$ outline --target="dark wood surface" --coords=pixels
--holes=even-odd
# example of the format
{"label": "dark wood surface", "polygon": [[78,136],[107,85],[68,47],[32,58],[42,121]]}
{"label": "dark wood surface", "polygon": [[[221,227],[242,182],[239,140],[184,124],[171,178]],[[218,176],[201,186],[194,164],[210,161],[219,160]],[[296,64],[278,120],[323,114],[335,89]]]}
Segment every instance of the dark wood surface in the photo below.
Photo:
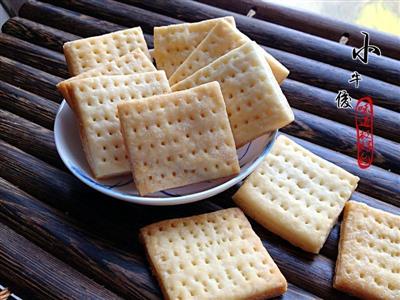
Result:
{"label": "dark wood surface", "polygon": [[[283,83],[282,88],[295,112],[296,121],[281,130],[301,145],[320,156],[362,178],[352,199],[400,215],[400,96],[399,77],[398,42],[387,35],[373,32],[373,41],[381,47],[386,57],[373,57],[368,65],[362,65],[351,59],[351,47],[337,44],[337,36],[344,30],[351,33],[361,28],[328,19],[320,28],[314,25],[321,19],[288,10],[295,21],[290,25],[285,18],[272,17],[286,14],[287,10],[276,6],[262,6],[258,0],[241,0],[227,6],[227,1],[217,0],[214,4],[227,10],[192,1],[86,0],[52,0],[42,2],[30,0],[19,9],[17,15],[5,23],[0,34],[0,281],[9,284],[16,293],[28,299],[112,299],[120,297],[128,299],[159,299],[161,295],[158,285],[152,276],[137,237],[139,227],[168,218],[194,215],[233,206],[231,198],[238,186],[205,201],[174,207],[149,207],[130,204],[107,197],[87,187],[68,172],[56,152],[52,130],[56,113],[62,98],[55,89],[55,84],[68,76],[62,50],[63,42],[122,29],[129,26],[142,26],[147,43],[152,47],[152,26],[199,20],[211,17],[234,15],[239,28],[262,45],[290,69],[290,78]],[[319,255],[311,255],[304,252],[252,222],[255,230],[289,282],[289,289],[282,299],[351,299],[333,288],[332,284],[339,236],[339,222],[333,229]],[[371,95],[375,101],[375,164],[366,170],[359,169],[356,158],[354,118],[354,110],[337,110],[335,102],[336,92],[341,89],[347,89],[353,98]],[[346,83],[354,69],[362,73],[364,78],[358,90]],[[250,5],[257,8],[256,20],[243,16]],[[348,44],[355,45],[359,42],[352,34]],[[323,32],[329,26],[331,33]],[[275,12],[269,15],[267,8]]]}

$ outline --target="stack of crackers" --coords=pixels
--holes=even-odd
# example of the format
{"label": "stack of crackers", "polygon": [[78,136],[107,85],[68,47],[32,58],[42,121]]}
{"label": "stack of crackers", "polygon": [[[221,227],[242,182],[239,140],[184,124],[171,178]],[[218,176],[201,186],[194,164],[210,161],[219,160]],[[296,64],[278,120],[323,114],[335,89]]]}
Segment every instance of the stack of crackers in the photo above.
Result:
{"label": "stack of crackers", "polygon": [[[104,35],[69,42],[64,45],[64,51],[69,71],[73,77],[58,84],[58,88],[78,118],[83,148],[94,177],[100,179],[132,173],[136,187],[141,195],[146,195],[162,190],[238,174],[240,170],[236,149],[260,136],[284,126],[293,121],[293,113],[278,83],[287,78],[288,70],[270,55],[236,28],[233,16],[194,23],[188,23],[154,28],[154,49],[151,57],[140,27],[119,31]],[[154,57],[157,67],[153,64]]]}
{"label": "stack of crackers", "polygon": [[[64,48],[69,70],[73,77],[58,84],[58,88],[78,117],[83,148],[95,178],[105,178],[132,172],[139,193],[145,195],[161,190],[217,178],[236,175],[240,170],[235,149],[268,132],[282,127],[293,121],[293,114],[279,86],[290,72],[274,58],[238,30],[232,16],[195,23],[188,23],[154,28],[154,49],[151,58],[140,27],[67,43]],[[232,198],[239,208],[231,208],[197,216],[163,221],[141,228],[140,238],[145,247],[151,268],[166,299],[263,299],[281,295],[287,290],[287,282],[247,220],[245,213],[267,229],[305,251],[318,254],[344,209],[334,287],[359,297],[371,299],[400,299],[400,217],[348,199],[357,186],[359,178],[310,152],[288,137],[280,135],[266,158],[246,180]],[[158,70],[152,63],[154,57]]]}

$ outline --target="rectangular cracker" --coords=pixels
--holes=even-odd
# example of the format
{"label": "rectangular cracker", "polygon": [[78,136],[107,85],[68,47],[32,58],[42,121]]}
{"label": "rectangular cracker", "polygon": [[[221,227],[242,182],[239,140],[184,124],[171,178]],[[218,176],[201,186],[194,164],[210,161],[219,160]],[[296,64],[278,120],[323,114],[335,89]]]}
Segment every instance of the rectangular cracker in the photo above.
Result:
{"label": "rectangular cracker", "polygon": [[224,20],[235,26],[234,18],[230,16],[227,17],[212,19],[194,23],[187,23],[177,24],[159,27],[154,27],[154,48],[153,57],[155,58],[156,64],[158,69],[162,69],[166,72],[167,77],[171,76],[176,69],[189,55],[197,46],[217,23]]}
{"label": "rectangular cracker", "polygon": [[197,85],[216,80],[220,83],[222,92],[225,100],[229,118],[235,141],[237,147],[242,146],[248,142],[268,132],[282,127],[288,124],[294,120],[294,115],[271,70],[260,50],[258,45],[254,42],[248,42],[220,57],[207,66],[199,70],[190,76],[171,87],[173,91],[183,90]]}
{"label": "rectangular cracker", "polygon": [[310,152],[281,134],[275,142],[271,151],[257,168],[249,177],[233,197],[234,201],[244,212],[266,228],[304,250],[314,253],[318,253],[322,247],[329,233],[334,225],[346,202],[356,188],[359,178]]}
{"label": "rectangular cracker", "polygon": [[242,211],[236,207],[214,212],[185,218],[168,220],[149,225],[140,230],[140,238],[145,247],[151,267],[160,285],[165,299],[231,299],[264,299],[279,296],[287,290],[287,284],[286,280],[254,231]]}
{"label": "rectangular cracker", "polygon": [[76,114],[79,120],[81,131],[81,137],[83,148],[92,171],[96,178],[105,178],[123,174],[129,173],[130,169],[125,148],[120,130],[120,124],[117,112],[117,104],[121,102],[125,102],[164,93],[170,92],[170,88],[164,71],[159,71],[151,72],[128,75],[100,76],[75,80],[70,82],[68,92],[70,94]]}
{"label": "rectangular cracker", "polygon": [[102,64],[110,62],[139,48],[146,56],[150,58],[146,42],[142,31],[140,27],[136,27],[130,29],[122,30],[102,35],[73,41],[65,43],[63,47],[64,53],[67,63],[68,69],[71,75],[74,76],[96,67]]}
{"label": "rectangular cracker", "polygon": [[151,97],[146,99],[120,104],[118,108],[123,136],[128,153],[136,186],[141,195],[147,194],[165,189],[182,186],[194,183],[237,174],[240,170],[234,142],[221,92],[217,82],[213,82],[192,89],[179,92]]}
{"label": "rectangular cracker", "polygon": [[[217,23],[204,39],[191,53],[169,78],[169,81],[171,86],[184,79],[200,69],[214,61],[214,60],[245,43],[251,41],[248,37],[242,33],[234,26],[223,20]],[[271,55],[267,53],[260,46],[260,51],[262,51],[276,79],[280,84],[288,75],[290,71]]]}
{"label": "rectangular cracker", "polygon": [[133,51],[110,62],[106,63],[95,68],[82,73],[78,75],[63,81],[57,84],[58,89],[73,110],[72,104],[68,92],[68,86],[71,81],[76,79],[80,79],[108,75],[131,75],[129,74],[148,72],[157,71],[151,60],[139,49]]}
{"label": "rectangular cracker", "polygon": [[346,205],[340,235],[339,250],[334,280],[334,287],[338,289],[364,299],[400,299],[400,216],[385,212],[354,201],[349,201]]}

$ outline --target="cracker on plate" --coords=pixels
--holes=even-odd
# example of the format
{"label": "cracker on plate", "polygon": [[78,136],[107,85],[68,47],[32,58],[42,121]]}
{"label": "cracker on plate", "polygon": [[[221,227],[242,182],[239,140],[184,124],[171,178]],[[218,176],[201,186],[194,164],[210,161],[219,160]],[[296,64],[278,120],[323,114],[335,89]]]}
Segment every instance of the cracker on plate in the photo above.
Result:
{"label": "cracker on plate", "polygon": [[174,85],[170,88],[174,91],[182,90],[208,82],[213,81],[217,81],[220,83],[236,145],[238,147],[242,146],[248,142],[268,132],[282,127],[288,124],[294,120],[294,116],[292,111],[258,45],[254,42],[248,42],[222,56],[185,79]]}
{"label": "cracker on plate", "polygon": [[370,299],[400,299],[400,216],[396,215],[373,208],[365,204],[353,201],[349,201],[346,205],[340,234],[339,249],[334,280],[334,287],[345,292],[349,293],[361,298]]}
{"label": "cracker on plate", "polygon": [[259,238],[252,229],[250,224],[240,209],[236,208],[231,208],[210,213],[185,218],[168,220],[150,225],[141,229],[140,236],[145,247],[152,270],[160,285],[166,299],[263,299],[279,296],[287,290],[287,282],[261,242]]}
{"label": "cracker on plate", "polygon": [[150,57],[143,33],[140,27],[136,27],[134,28],[122,30],[99,36],[76,40],[65,43],[63,47],[64,53],[67,63],[68,69],[71,75],[74,76],[106,63],[110,62],[139,48],[147,57]]}
{"label": "cracker on plate", "polygon": [[120,124],[117,112],[117,104],[121,102],[125,102],[164,93],[170,92],[170,88],[164,71],[157,71],[153,72],[140,73],[129,75],[123,75],[103,76],[79,79],[71,81],[68,86],[68,91],[80,124],[81,138],[83,146],[89,165],[95,177],[99,179],[129,173],[130,169],[125,148],[120,130]]}
{"label": "cracker on plate", "polygon": [[[169,78],[170,85],[173,85],[189,76],[198,70],[214,61],[216,59],[230,51],[250,41],[248,37],[242,33],[234,26],[222,19],[208,34],[200,44],[190,54],[186,59],[175,71]],[[260,51],[262,51],[276,79],[280,84],[288,75],[290,71],[271,55],[267,53],[260,47]]]}
{"label": "cracker on plate", "polygon": [[212,19],[194,23],[184,23],[158,27],[154,27],[154,48],[153,55],[158,69],[163,69],[166,73],[168,78],[171,75],[204,38],[213,27],[220,21],[224,20],[235,26],[234,18],[230,16],[227,17]]}
{"label": "cracker on plate", "polygon": [[213,82],[191,89],[169,94],[154,96],[146,99],[123,103],[118,106],[122,131],[132,168],[133,175],[136,186],[141,195],[147,194],[165,189],[182,186],[194,183],[237,174],[240,170],[234,142],[220,88],[217,82]]}
{"label": "cracker on plate", "polygon": [[93,69],[91,69],[78,75],[58,83],[57,86],[58,89],[64,97],[73,110],[72,103],[68,94],[68,87],[69,83],[73,80],[106,75],[127,75],[137,73],[157,71],[151,60],[139,49],[133,51],[110,62],[105,63]]}
{"label": "cracker on plate", "polygon": [[234,201],[244,212],[266,228],[304,250],[314,253],[318,253],[335,223],[345,204],[357,186],[359,178],[310,152],[281,134],[277,139],[271,151],[257,168],[249,177],[233,197]]}

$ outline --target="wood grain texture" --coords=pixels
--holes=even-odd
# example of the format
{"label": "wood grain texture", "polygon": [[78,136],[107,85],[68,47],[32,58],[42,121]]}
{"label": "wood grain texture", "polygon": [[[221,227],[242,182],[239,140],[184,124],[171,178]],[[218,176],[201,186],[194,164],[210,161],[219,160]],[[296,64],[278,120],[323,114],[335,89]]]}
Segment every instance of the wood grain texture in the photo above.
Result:
{"label": "wood grain texture", "polygon": [[186,21],[193,22],[211,18],[221,17],[231,15],[235,17],[237,27],[252,39],[263,45],[285,51],[347,69],[352,71],[356,70],[360,73],[379,79],[383,79],[387,82],[395,84],[399,83],[399,76],[400,62],[396,60],[386,57],[373,55],[369,55],[369,62],[366,66],[360,61],[352,59],[352,47],[344,45],[315,36],[268,22],[248,17],[225,10],[194,1],[180,0],[171,1],[155,0],[151,1],[129,0],[125,1],[134,5],[138,3],[153,11],[177,18]]}
{"label": "wood grain texture", "polygon": [[107,33],[124,29],[126,27],[95,18],[76,12],[55,6],[48,3],[45,3],[33,0],[28,0],[21,8],[19,11],[19,16],[57,29],[65,30],[78,36],[84,37],[88,37]]}
{"label": "wood grain texture", "polygon": [[[91,280],[68,265],[50,255],[8,227],[0,223],[0,276],[5,278],[14,285],[13,291],[20,292],[29,299],[121,299],[121,298]],[[0,189],[13,189],[11,185],[0,178]],[[0,202],[4,202],[2,197]]]}
{"label": "wood grain texture", "polygon": [[[293,135],[320,145],[343,153],[355,158],[357,157],[357,149],[356,132],[354,128],[320,117],[311,114],[300,110],[294,109],[295,121],[281,129],[282,132]],[[400,151],[400,144],[374,135],[374,165],[378,166],[396,173],[400,173],[400,158],[398,154]]]}
{"label": "wood grain texture", "polygon": [[1,80],[33,93],[51,100],[60,103],[63,98],[58,92],[55,85],[63,79],[40,70],[10,59],[2,56],[0,56],[0,80]]}
{"label": "wood grain texture", "polygon": [[[289,78],[321,88],[335,92],[337,94],[339,90],[347,90],[352,98],[357,99],[361,98],[367,95],[372,97],[374,101],[374,105],[377,105],[400,112],[400,87],[395,85],[384,82],[384,78],[381,80],[362,75],[362,80],[358,89],[347,81],[351,78],[352,70],[348,70],[323,63],[286,52],[266,47],[265,49],[286,66],[290,71]],[[333,102],[336,99],[334,95]]]}
{"label": "wood grain texture", "polygon": [[0,209],[2,217],[8,220],[11,226],[16,228],[27,236],[43,249],[61,259],[107,287],[124,297],[136,299],[140,298],[155,299],[159,298],[159,292],[157,287],[154,283],[143,259],[137,255],[124,252],[109,246],[99,237],[94,236],[86,231],[80,223],[75,221],[28,195],[21,192],[16,193],[14,188],[1,186],[2,202]]}
{"label": "wood grain texture", "polygon": [[63,55],[59,53],[30,43],[25,41],[3,33],[0,33],[0,55],[5,56],[9,58],[42,70],[54,75],[65,78],[69,76],[66,67],[65,59]]}
{"label": "wood grain texture", "polygon": [[0,2],[10,17],[11,16],[15,16],[18,12],[20,8],[26,0],[1,0]]}
{"label": "wood grain texture", "polygon": [[260,0],[242,0],[238,1],[222,0],[197,0],[197,1],[229,10],[245,15],[252,9],[257,11],[253,18],[261,19],[287,27],[291,28],[338,42],[345,32],[349,35],[347,45],[359,47],[363,44],[363,36],[359,33],[362,31],[370,32],[371,44],[379,46],[385,56],[400,59],[400,41],[396,36],[369,28],[345,22],[324,16],[302,10],[302,11],[268,2]]}
{"label": "wood grain texture", "polygon": [[58,109],[58,104],[19,88],[2,81],[0,81],[0,109],[6,110],[29,120],[48,129],[52,129],[53,127],[55,115]]}
{"label": "wood grain texture", "polygon": [[119,2],[111,0],[83,0],[79,1],[69,0],[44,0],[49,3],[76,11],[121,25],[129,27],[141,26],[144,31],[148,32],[152,32],[154,26],[162,26],[181,22],[174,18],[162,14],[158,14],[147,10],[132,6]]}
{"label": "wood grain texture", "polygon": [[78,39],[79,37],[75,35],[69,33],[61,32],[58,30],[51,27],[47,26],[19,17],[13,17],[5,22],[2,27],[3,32],[30,42],[40,46],[44,45],[48,48],[55,51],[62,52],[62,47],[65,42]]}
{"label": "wood grain texture", "polygon": [[[329,91],[306,84],[296,81],[290,79],[286,79],[281,86],[282,89],[291,106],[324,118],[336,121],[336,122],[345,124],[354,128],[355,124],[355,104],[352,109],[337,109],[335,98],[337,94]],[[375,134],[393,141],[400,142],[400,122],[397,121],[400,119],[400,113],[374,105],[374,132]]]}
{"label": "wood grain texture", "polygon": [[0,138],[8,143],[49,163],[61,169],[65,168],[56,150],[56,147],[54,141],[54,135],[52,131],[7,111],[1,110],[0,108]]}

